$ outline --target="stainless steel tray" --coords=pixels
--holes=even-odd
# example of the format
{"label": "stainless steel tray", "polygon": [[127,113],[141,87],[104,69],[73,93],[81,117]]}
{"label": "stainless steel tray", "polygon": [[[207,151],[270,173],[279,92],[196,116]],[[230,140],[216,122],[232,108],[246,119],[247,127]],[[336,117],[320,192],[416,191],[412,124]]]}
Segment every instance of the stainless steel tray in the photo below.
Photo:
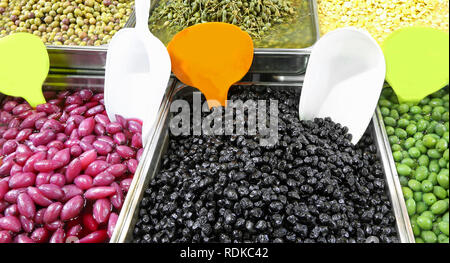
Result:
{"label": "stainless steel tray", "polygon": [[[103,92],[104,88],[104,75],[77,75],[55,74],[49,74],[43,86],[44,91],[54,90],[58,91],[63,90],[72,90],[89,89],[96,92]],[[146,161],[154,150],[149,148],[149,143],[153,140],[148,140],[146,145],[144,145],[144,150],[135,173],[132,182],[130,190],[137,185],[136,182],[139,178],[145,177],[149,169],[146,166]],[[168,86],[160,107],[158,121],[162,118],[162,114],[168,110],[166,108],[169,100],[172,96],[171,93],[173,89],[172,86],[177,82],[172,77],[169,81]],[[128,214],[127,207],[124,203],[119,215],[121,218]],[[0,92],[0,104],[6,96]],[[148,135],[153,137],[153,134]],[[128,199],[128,192],[127,197]]]}
{"label": "stainless steel tray", "polygon": [[[58,46],[48,45],[47,48],[50,58],[51,72],[70,74],[99,74],[98,72],[104,70],[106,59],[107,45],[97,46]],[[249,73],[289,75],[299,76],[305,72],[310,52],[310,46],[309,48],[299,49],[258,48],[254,50],[254,60]],[[317,4],[316,0],[308,0],[310,8],[312,22],[315,41],[319,39],[320,35],[317,11]],[[133,6],[133,11],[124,27],[131,27],[135,25],[135,12]],[[152,1],[151,10],[157,5],[158,1]]]}
{"label": "stainless steel tray", "polygon": [[103,46],[93,47],[62,46],[48,46],[47,49],[49,55],[51,68],[50,73],[70,74],[88,74],[90,75],[103,74],[106,61],[107,48]]}
{"label": "stainless steel tray", "polygon": [[[170,118],[169,107],[172,101],[176,99],[181,93],[185,95],[193,90],[191,89],[183,89],[184,85],[180,83],[175,83],[168,92],[168,100],[163,103],[160,114],[160,118],[153,136],[146,146],[146,157],[142,166],[145,172],[136,175],[130,188],[116,226],[115,232],[111,239],[111,242],[123,243],[132,241],[133,230],[137,220],[140,202],[144,192],[148,184],[158,172],[161,158],[165,152],[169,137],[168,127]],[[379,117],[376,113],[372,120],[372,134],[375,139],[379,157],[384,169],[387,188],[387,193],[390,198],[394,215],[395,215],[399,241],[403,243],[410,243],[414,241],[405,204],[401,191],[401,187],[397,176],[394,176],[392,164],[389,160],[390,151],[387,151],[385,137],[383,137],[384,127],[380,124]],[[246,83],[239,83],[236,85],[260,85],[278,87],[296,88],[300,90],[301,84],[285,83],[275,83],[250,82]]]}
{"label": "stainless steel tray", "polygon": [[[52,45],[46,45],[50,60],[50,64],[53,71],[64,70],[69,73],[80,72],[84,73],[93,70],[104,69],[106,58],[107,45],[95,46],[68,46],[62,45],[58,46]],[[132,5],[133,10],[124,26],[126,28],[134,26],[135,22],[134,0],[129,0],[134,3]],[[71,68],[71,71],[66,70]]]}
{"label": "stainless steel tray", "polygon": [[[78,48],[82,50],[86,49],[87,50],[94,46],[67,46],[61,45],[57,46],[53,45],[46,45],[48,49],[58,49],[63,50],[65,49],[70,50],[75,47],[76,48]],[[133,2],[131,6],[132,12],[130,15],[130,16],[127,21],[123,27],[125,28],[134,26],[135,22],[135,11],[134,0],[130,0],[130,2]]]}
{"label": "stainless steel tray", "polygon": [[[47,49],[52,67],[50,71],[53,73],[76,74],[98,74],[104,71],[106,62],[107,46],[92,47],[60,46],[49,46]],[[305,72],[311,50],[309,49],[255,49],[253,63],[249,71],[250,74],[260,74],[290,76],[296,77],[301,76]]]}
{"label": "stainless steel tray", "polygon": [[[300,75],[305,72],[310,52],[310,47],[305,48],[294,49],[274,48],[255,48],[254,53],[254,60],[250,72],[253,73],[268,73],[288,75]],[[313,28],[311,29],[313,33],[314,43],[319,39],[320,35],[317,6],[317,0],[304,0],[309,2],[311,22]],[[151,1],[151,11],[158,5],[160,0]],[[135,22],[135,15],[133,11],[133,15],[130,18],[130,22]]]}
{"label": "stainless steel tray", "polygon": [[[83,47],[79,46],[53,46],[51,45],[47,47],[53,72],[73,74],[98,74],[98,71],[103,71],[105,66],[107,49],[107,45],[99,46],[87,46]],[[254,58],[252,66],[249,72],[255,74],[275,74],[287,76],[297,76],[301,75],[305,72],[311,48],[311,47],[298,49],[256,48],[254,51]],[[308,0],[310,9],[315,41],[319,39],[320,35],[316,0]],[[124,27],[131,27],[135,25],[135,11],[133,11]],[[151,11],[157,5],[159,0],[151,2]]]}

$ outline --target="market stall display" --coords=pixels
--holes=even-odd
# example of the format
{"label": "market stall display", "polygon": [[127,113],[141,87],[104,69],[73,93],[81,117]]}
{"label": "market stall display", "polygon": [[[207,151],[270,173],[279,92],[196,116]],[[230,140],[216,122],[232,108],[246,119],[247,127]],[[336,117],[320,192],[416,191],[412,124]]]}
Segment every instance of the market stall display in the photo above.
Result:
{"label": "market stall display", "polygon": [[294,99],[295,91],[275,91],[263,87],[257,88],[243,87],[230,93],[230,100],[276,99],[284,102],[279,104],[279,109],[283,114],[280,120],[280,140],[275,146],[261,147],[256,136],[171,136],[167,152],[162,161],[162,169],[151,183],[141,202],[138,221],[134,230],[134,242],[292,242],[319,243],[364,242],[370,237],[376,237],[382,242],[397,242],[395,224],[389,199],[385,194],[385,185],[382,168],[376,156],[376,148],[371,137],[367,135],[357,147],[352,147],[347,129],[327,119],[299,122],[298,117],[298,97]]}
{"label": "market stall display", "polygon": [[96,46],[107,44],[113,35],[119,30],[125,26],[132,12],[132,7],[133,1],[129,0],[85,0],[67,1],[53,0],[49,1],[41,0],[0,0],[0,37],[16,32],[28,32],[41,37],[42,41],[47,45],[61,45]]}
{"label": "market stall display", "polygon": [[379,103],[380,111],[384,118],[384,122],[396,165],[400,182],[403,187],[403,192],[409,216],[411,217],[411,225],[417,242],[439,243],[448,243],[449,226],[448,217],[449,205],[448,200],[449,182],[449,150],[448,146],[449,138],[449,91],[447,87],[421,100],[418,105],[411,103],[399,103],[391,88],[386,88],[383,92]]}
{"label": "market stall display", "polygon": [[110,122],[104,110],[103,93],[95,93],[88,89],[75,91],[45,92],[47,103],[38,105],[34,110],[22,99],[10,97],[3,99],[0,114],[0,233],[0,242],[48,242],[52,243],[75,242],[104,242],[111,237],[127,191],[137,167],[142,153],[141,124],[138,120],[120,118],[115,122]]}
{"label": "market stall display", "polygon": [[[146,138],[147,142],[143,148],[141,120],[119,117],[114,121],[108,119],[104,104],[104,80],[107,44],[119,29],[135,25],[136,13],[131,0],[0,0],[0,38],[18,32],[27,32],[38,36],[46,45],[50,60],[50,71],[43,89],[47,102],[34,108],[14,94],[0,94],[0,243],[124,242],[147,243],[159,242],[356,243],[449,243],[449,90],[448,86],[416,103],[406,102],[386,84],[369,127],[358,144],[353,145],[349,129],[329,118],[300,120],[298,108],[300,94],[312,47],[319,38],[319,20],[323,34],[340,27],[353,26],[365,29],[381,44],[395,30],[413,25],[436,28],[448,33],[448,0],[414,1],[240,0],[152,0],[148,21],[142,23],[166,45],[178,32],[190,26],[211,21],[234,24],[250,35],[254,44],[253,63],[246,76],[229,90],[231,100],[266,100],[266,114],[272,111],[272,99],[277,101],[277,138],[274,145],[260,142],[268,135],[258,130],[251,135],[245,123],[254,118],[244,109],[231,113],[234,135],[224,135],[219,126],[216,136],[193,132],[195,118],[210,117],[207,109],[219,112],[222,106],[205,104],[203,111],[188,113],[190,123],[189,134],[177,135],[171,132],[172,122],[179,112],[173,112],[173,103],[179,98],[192,107],[195,90],[187,80],[171,78],[161,103],[148,103],[156,115],[155,126]],[[448,85],[448,74],[436,86]],[[429,50],[438,56],[444,53],[430,46]],[[227,50],[223,48],[215,52],[228,56]],[[124,91],[128,92],[128,79],[123,82]],[[198,97],[196,102],[203,103],[206,96]],[[221,112],[217,115],[226,119],[228,114]],[[364,97],[355,92],[352,99]],[[407,85],[402,90],[412,91]]]}
{"label": "market stall display", "polygon": [[[253,38],[255,49],[255,57],[250,72],[254,73],[273,74],[285,74],[296,75],[304,73],[306,68],[309,53],[307,49],[313,45],[319,37],[319,31],[316,0],[295,0],[271,1],[253,1],[255,6],[250,10],[251,1],[240,1],[236,0],[222,1],[212,0],[214,1],[180,1],[154,0],[152,4],[150,15],[149,27],[153,34],[159,38],[163,43],[168,43],[175,34],[188,26],[188,24],[180,26],[172,22],[175,21],[172,13],[172,20],[168,20],[169,12],[166,16],[164,13],[173,9],[168,2],[179,8],[172,11],[177,13],[180,8],[185,11],[184,19],[187,20],[194,7],[199,9],[194,13],[202,11],[204,7],[209,6],[205,13],[208,13],[221,10],[226,12],[227,22],[232,23],[231,16],[238,16],[238,12],[242,12],[248,16],[248,23],[252,24],[251,20],[256,20],[262,23],[263,19],[262,11],[259,11],[257,5],[262,10],[262,6],[269,7],[266,12],[273,14],[266,19],[282,19],[275,16],[276,11],[275,6],[290,4],[289,6],[294,9],[294,14],[283,17],[283,23],[270,23],[270,29],[266,30],[259,38]],[[221,18],[212,19],[210,15],[207,21],[212,22],[222,22]],[[154,11],[159,8],[161,15]],[[222,9],[217,9],[217,5],[221,5]],[[198,23],[193,21],[189,25],[191,25]],[[245,26],[241,27],[245,31]],[[167,23],[166,27],[163,23]],[[226,9],[233,9],[233,11]],[[287,14],[285,10],[283,13]]]}
{"label": "market stall display", "polygon": [[[156,136],[150,147],[157,147],[148,165],[150,169],[148,174],[127,198],[125,205],[131,209],[127,217],[121,217],[116,242],[192,242],[244,241],[259,242],[396,242],[408,240],[401,211],[402,205],[397,198],[394,182],[384,158],[382,163],[377,151],[381,141],[370,128],[360,145],[352,147],[345,128],[328,120],[318,120],[314,122],[299,122],[298,113],[299,86],[294,85],[281,87],[276,85],[266,86],[262,84],[254,86],[233,87],[230,93],[230,99],[278,99],[280,115],[279,124],[279,142],[274,146],[261,146],[258,140],[265,136],[196,136],[186,135],[174,136],[170,134],[169,125],[171,117],[166,112],[157,129]],[[192,89],[184,88],[169,101],[180,99],[192,100]],[[317,123],[330,128],[321,134]],[[357,171],[358,164],[368,168],[362,168],[363,176]],[[354,164],[348,157],[352,154],[356,159]],[[365,206],[361,203],[372,202],[373,207]],[[336,171],[331,171],[329,167],[334,167]],[[349,177],[349,181],[342,178]]]}
{"label": "market stall display", "polygon": [[227,22],[238,26],[251,35],[257,48],[303,48],[311,46],[315,41],[313,26],[313,20],[311,20],[311,1],[296,0],[260,1],[253,0],[249,1],[233,0],[222,1],[218,0],[203,1],[197,0],[175,0],[171,1],[165,0],[155,1],[155,7],[151,12],[149,23],[150,30],[165,43],[168,43],[173,36],[178,32],[188,27],[199,23],[208,22]]}
{"label": "market stall display", "polygon": [[446,0],[431,0],[427,1],[415,0],[401,1],[379,0],[370,1],[350,0],[345,1],[327,0],[317,0],[320,29],[322,34],[332,31],[340,27],[353,26],[366,29],[381,44],[388,35],[398,29],[410,26],[421,26],[437,28],[448,32],[449,28],[449,2]]}

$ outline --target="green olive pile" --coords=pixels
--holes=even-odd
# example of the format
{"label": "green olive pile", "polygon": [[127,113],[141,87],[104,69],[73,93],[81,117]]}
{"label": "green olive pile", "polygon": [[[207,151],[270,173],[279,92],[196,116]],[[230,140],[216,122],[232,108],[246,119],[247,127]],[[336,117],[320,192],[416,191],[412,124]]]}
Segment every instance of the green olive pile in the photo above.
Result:
{"label": "green olive pile", "polygon": [[417,243],[449,243],[449,150],[448,146],[449,140],[449,88],[447,87],[424,99],[417,104],[409,103],[398,103],[397,98],[391,88],[384,89],[379,103],[381,112],[383,116],[397,169],[413,230]]}
{"label": "green olive pile", "polygon": [[132,12],[132,0],[75,0],[71,1],[57,0],[0,0],[0,38],[14,32],[28,32],[38,36],[48,45],[67,45],[96,46],[108,43],[112,36],[120,29],[124,26]]}
{"label": "green olive pile", "polygon": [[295,10],[290,0],[170,0],[163,0],[155,9],[151,14],[149,21],[151,31],[157,31],[162,28],[169,30],[179,31],[189,26],[205,22],[227,22],[238,26],[242,29],[247,32],[254,38],[259,38],[275,24],[284,22],[285,18],[294,16]]}

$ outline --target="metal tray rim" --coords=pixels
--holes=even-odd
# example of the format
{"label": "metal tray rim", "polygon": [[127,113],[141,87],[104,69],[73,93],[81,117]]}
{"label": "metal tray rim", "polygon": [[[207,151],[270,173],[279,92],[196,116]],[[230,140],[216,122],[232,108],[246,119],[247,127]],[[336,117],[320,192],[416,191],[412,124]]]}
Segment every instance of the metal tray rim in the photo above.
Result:
{"label": "metal tray rim", "polygon": [[124,243],[119,241],[122,235],[123,225],[130,224],[131,216],[135,209],[137,202],[134,201],[135,192],[140,188],[142,188],[143,182],[147,176],[150,164],[151,158],[156,150],[155,137],[159,133],[162,128],[161,123],[168,113],[169,100],[172,96],[174,89],[173,87],[176,82],[173,78],[171,78],[162,103],[159,110],[157,120],[153,128],[153,132],[150,136],[150,138],[144,146],[144,150],[139,164],[137,170],[140,173],[135,173],[131,184],[126,196],[113,233],[110,240],[110,243]]}
{"label": "metal tray rim", "polygon": [[[87,51],[100,52],[107,52],[108,48],[107,44],[100,46],[66,46],[62,45],[58,46],[52,45],[47,46],[47,51],[69,51],[74,52],[78,51],[83,52]],[[254,54],[285,54],[289,55],[294,54],[304,54],[309,55],[311,51],[312,47],[313,46],[305,48],[298,49],[274,48],[254,48]]]}
{"label": "metal tray rim", "polygon": [[376,131],[379,135],[382,145],[379,146],[384,148],[385,157],[383,157],[387,159],[387,165],[388,165],[392,175],[391,178],[397,197],[398,205],[403,218],[403,224],[404,230],[407,234],[405,242],[410,243],[415,243],[415,238],[413,233],[409,215],[406,208],[406,204],[404,199],[402,189],[397,171],[395,162],[392,154],[392,150],[389,142],[380,108],[379,109],[378,105],[374,117],[374,122],[377,128]]}

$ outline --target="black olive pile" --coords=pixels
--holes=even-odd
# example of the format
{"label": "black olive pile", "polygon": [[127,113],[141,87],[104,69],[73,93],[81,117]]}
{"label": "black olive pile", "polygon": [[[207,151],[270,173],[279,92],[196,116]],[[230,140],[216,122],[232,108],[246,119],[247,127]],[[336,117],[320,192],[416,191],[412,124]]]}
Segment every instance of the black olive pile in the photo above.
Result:
{"label": "black olive pile", "polygon": [[366,134],[357,146],[352,145],[348,129],[327,119],[317,119],[313,121],[300,121],[298,115],[299,95],[293,91],[258,87],[237,87],[229,91],[229,99],[278,100],[279,116],[279,139],[275,146],[260,146],[258,136],[170,136],[168,149],[162,161],[160,171],[151,182],[140,203],[139,218],[134,229],[134,243],[167,242],[288,242],[309,243],[398,242],[395,221],[390,201],[387,195],[383,171],[371,136]]}

